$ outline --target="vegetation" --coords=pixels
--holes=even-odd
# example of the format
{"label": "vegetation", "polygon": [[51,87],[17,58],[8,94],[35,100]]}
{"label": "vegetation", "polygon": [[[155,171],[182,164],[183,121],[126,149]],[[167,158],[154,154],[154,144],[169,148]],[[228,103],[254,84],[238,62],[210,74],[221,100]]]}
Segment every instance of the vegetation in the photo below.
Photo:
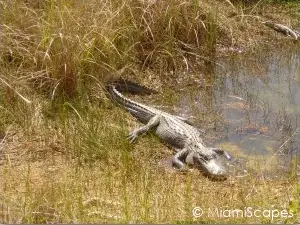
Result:
{"label": "vegetation", "polygon": [[[259,1],[247,3],[224,0],[194,1],[141,1],[133,0],[111,1],[31,0],[27,1],[7,0],[0,1],[1,13],[0,70],[0,160],[0,223],[97,223],[101,222],[122,223],[136,222],[167,223],[204,223],[295,222],[299,218],[243,218],[193,217],[192,208],[199,205],[204,209],[219,207],[225,209],[243,209],[249,206],[265,209],[273,208],[293,210],[299,216],[299,186],[296,179],[272,181],[252,177],[240,179],[235,177],[221,183],[210,181],[194,170],[186,174],[165,169],[161,160],[171,156],[172,152],[153,135],[141,139],[133,146],[126,141],[127,132],[138,124],[125,112],[112,104],[107,98],[102,86],[109,80],[118,77],[125,77],[158,89],[165,85],[167,95],[176,98],[171,88],[183,71],[190,72],[203,71],[213,65],[216,54],[227,54],[230,49],[254,49],[271,36],[259,22],[263,19],[280,17],[285,11],[276,12],[276,7]],[[283,21],[294,23],[298,18],[284,16]],[[191,79],[184,72],[183,81]],[[205,77],[209,87],[211,77]]]}

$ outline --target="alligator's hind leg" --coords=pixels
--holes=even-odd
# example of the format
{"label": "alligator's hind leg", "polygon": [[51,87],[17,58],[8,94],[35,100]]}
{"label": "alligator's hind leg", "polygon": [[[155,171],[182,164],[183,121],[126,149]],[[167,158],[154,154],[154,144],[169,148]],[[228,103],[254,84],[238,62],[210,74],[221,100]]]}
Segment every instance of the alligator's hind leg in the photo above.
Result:
{"label": "alligator's hind leg", "polygon": [[134,142],[136,138],[140,135],[144,134],[145,133],[151,129],[158,126],[160,122],[161,116],[159,115],[154,115],[156,116],[152,117],[146,125],[136,129],[134,131],[129,134],[128,138],[130,141],[130,143]]}

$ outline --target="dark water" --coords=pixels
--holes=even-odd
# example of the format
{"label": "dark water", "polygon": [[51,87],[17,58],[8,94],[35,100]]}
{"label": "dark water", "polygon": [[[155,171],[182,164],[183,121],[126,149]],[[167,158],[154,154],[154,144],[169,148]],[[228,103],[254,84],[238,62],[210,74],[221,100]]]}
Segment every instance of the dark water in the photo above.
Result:
{"label": "dark water", "polygon": [[[249,55],[238,55],[221,58],[216,61],[215,65],[209,68],[207,74],[193,75],[201,83],[205,82],[205,88],[195,85],[190,89],[187,85],[180,94],[179,107],[173,110],[187,117],[201,117],[202,124],[206,123],[211,126],[206,129],[214,131],[215,138],[212,143],[232,153],[239,164],[237,167],[246,174],[250,172],[275,175],[282,172],[300,174],[300,133],[299,128],[300,120],[300,50],[287,49],[280,51],[265,51]],[[208,114],[212,115],[213,119],[204,117]]]}
{"label": "dark water", "polygon": [[216,73],[219,78],[214,84],[214,94],[215,104],[222,107],[222,114],[227,122],[226,136],[226,140],[219,143],[230,150],[230,144],[237,148],[239,154],[246,158],[248,165],[254,169],[261,171],[290,171],[292,166],[297,173],[300,163],[297,162],[300,157],[300,134],[299,130],[300,106],[300,51],[295,51],[289,50],[278,52],[263,52],[249,56],[241,56],[219,62],[220,66],[217,66]]}

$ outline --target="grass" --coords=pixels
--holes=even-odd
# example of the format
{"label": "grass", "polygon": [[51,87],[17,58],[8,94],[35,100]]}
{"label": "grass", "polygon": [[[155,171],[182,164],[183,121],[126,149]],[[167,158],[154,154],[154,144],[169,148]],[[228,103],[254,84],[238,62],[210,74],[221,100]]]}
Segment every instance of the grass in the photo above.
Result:
{"label": "grass", "polygon": [[[229,1],[137,1],[131,0],[113,1],[85,1],[39,0],[23,1],[1,1],[0,84],[0,149],[1,153],[0,170],[0,223],[7,223],[205,223],[296,222],[299,216],[299,185],[292,175],[286,179],[273,181],[252,177],[241,179],[233,177],[224,182],[214,182],[202,176],[199,171],[193,170],[187,174],[165,168],[161,160],[172,156],[172,151],[164,145],[152,134],[142,138],[133,146],[126,139],[128,131],[139,125],[128,114],[110,102],[106,97],[103,86],[108,80],[121,76],[165,91],[167,100],[177,101],[176,93],[172,88],[176,80],[182,79],[183,83],[190,81],[189,73],[203,71],[207,68],[213,68],[215,57],[224,50],[237,47],[253,49],[263,40],[261,33],[269,37],[263,26],[257,26],[263,14],[270,15],[277,8],[267,8],[263,3],[246,5]],[[289,219],[275,218],[272,222],[266,218],[223,218],[204,216],[200,218],[193,218],[192,210],[196,205],[205,209],[217,207],[224,209],[242,209],[249,206],[265,209],[273,208],[293,210],[297,216]],[[202,112],[197,120],[211,126],[217,118],[205,118]],[[213,78],[204,74],[208,92]],[[297,20],[286,16],[283,20],[292,22]]]}

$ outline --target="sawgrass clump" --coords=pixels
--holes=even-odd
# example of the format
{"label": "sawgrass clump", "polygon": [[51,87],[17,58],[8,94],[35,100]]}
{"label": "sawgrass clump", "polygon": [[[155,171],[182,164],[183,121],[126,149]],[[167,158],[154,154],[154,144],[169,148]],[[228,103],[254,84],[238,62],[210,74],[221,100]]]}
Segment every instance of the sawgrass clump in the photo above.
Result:
{"label": "sawgrass clump", "polygon": [[38,90],[43,91],[53,98],[61,95],[72,98],[78,94],[84,94],[90,83],[95,81],[94,77],[104,82],[110,74],[120,71],[153,68],[157,70],[179,70],[184,64],[190,64],[190,57],[196,61],[203,56],[202,51],[206,38],[208,42],[207,46],[213,50],[216,37],[210,30],[216,22],[212,12],[198,6],[196,2],[173,1],[172,3],[139,1],[96,1],[80,2],[53,0],[40,2],[36,1],[30,1],[23,3],[16,1],[4,1],[1,6],[3,10],[2,21],[1,66],[8,83],[13,83],[11,76],[17,77],[19,81],[31,83]]}

